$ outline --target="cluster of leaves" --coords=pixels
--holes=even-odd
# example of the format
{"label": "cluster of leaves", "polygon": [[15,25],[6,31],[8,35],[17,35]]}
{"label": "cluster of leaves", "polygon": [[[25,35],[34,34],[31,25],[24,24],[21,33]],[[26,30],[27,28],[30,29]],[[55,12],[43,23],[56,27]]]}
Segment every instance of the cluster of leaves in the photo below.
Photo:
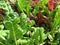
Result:
{"label": "cluster of leaves", "polygon": [[[22,13],[20,14],[21,16],[18,16],[18,14],[13,11],[10,12],[10,11],[8,11],[10,9],[10,10],[12,10],[12,8],[10,8],[8,10],[6,9],[8,13],[7,14],[5,14],[6,15],[3,22],[4,25],[3,25],[2,24],[0,25],[0,33],[1,35],[0,35],[0,38],[1,40],[0,40],[0,43],[1,45],[33,45],[36,44],[37,45],[38,44],[39,45],[39,42],[41,42],[42,43],[45,39],[44,37],[45,37],[44,30],[42,27],[39,28],[39,27],[37,27],[35,28],[35,27],[32,27],[35,23],[32,19],[31,22],[27,22],[27,19],[28,19],[27,15],[25,13]],[[4,3],[5,5],[2,5],[3,6],[7,5]],[[7,7],[8,8],[9,6],[11,7],[10,5]],[[2,7],[2,10],[4,7]],[[29,37],[29,35],[32,35]],[[9,3],[7,3],[8,5]],[[32,33],[30,34],[30,32]],[[37,40],[36,42],[35,40]],[[4,2],[4,0],[3,1]],[[6,13],[6,11],[5,12]],[[6,27],[4,28],[4,27]],[[25,36],[25,35],[27,35]],[[32,31],[32,32],[31,31]],[[40,41],[41,40],[41,41]],[[33,41],[33,42],[32,42]]]}
{"label": "cluster of leaves", "polygon": [[[43,44],[47,45],[51,44],[49,45],[58,45],[60,42],[60,36],[59,38],[60,34],[60,17],[59,19],[60,13],[60,5],[57,5],[55,9],[52,11],[49,10],[47,5],[48,1],[49,0],[41,0],[37,3],[35,5],[32,9],[31,5],[31,1],[33,0],[26,0],[28,1],[24,0],[17,0],[16,5],[17,8],[20,13],[21,11],[21,14],[18,14],[16,11],[15,13],[11,6],[9,2],[7,1],[9,0],[0,0],[0,9],[4,9],[3,10],[5,16],[3,16],[4,18],[0,23],[0,45],[45,45]],[[40,10],[42,16],[46,16],[45,15],[50,18],[51,18],[51,21],[50,22],[45,24],[46,23],[42,23],[42,26],[41,24],[39,25],[41,26],[37,27],[34,26],[36,22],[34,21],[36,20],[28,20],[30,16],[30,13],[33,13],[33,17],[34,15],[37,19],[38,18],[37,15]],[[44,17],[41,17],[40,19],[40,23],[42,18],[43,20],[44,18]],[[51,26],[51,29],[50,27],[48,28],[48,26]],[[47,26],[47,27],[45,26],[46,24]],[[49,30],[51,31],[48,31]]]}

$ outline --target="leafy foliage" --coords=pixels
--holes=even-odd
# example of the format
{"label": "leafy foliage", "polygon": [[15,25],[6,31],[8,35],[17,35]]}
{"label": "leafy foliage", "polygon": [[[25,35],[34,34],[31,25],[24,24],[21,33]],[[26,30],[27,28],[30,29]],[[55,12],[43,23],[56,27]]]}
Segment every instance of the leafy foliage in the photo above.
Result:
{"label": "leafy foliage", "polygon": [[23,0],[17,0],[17,1],[16,5],[19,11],[26,12],[28,16],[30,14],[31,8],[30,4],[30,0],[29,1]]}
{"label": "leafy foliage", "polygon": [[[3,14],[1,13],[0,12],[1,16],[0,20],[1,18],[0,23],[0,45],[50,45],[48,44],[53,45],[58,45],[60,42],[60,17],[59,19],[60,15],[60,5],[57,5],[56,8],[51,11],[49,10],[47,5],[48,1],[49,0],[42,0],[37,2],[39,3],[35,3],[34,1],[35,5],[34,7],[31,7],[31,1],[33,0],[16,0],[18,1],[14,4],[17,4],[13,6],[16,6],[18,10],[20,13],[16,12],[12,9],[12,7],[8,1],[9,0],[0,0],[0,9],[4,9],[2,10],[3,12]],[[39,20],[37,16],[37,15],[39,11],[41,12],[41,16]],[[43,18],[45,22],[46,21],[48,20],[48,23],[41,23],[41,19],[43,22]],[[30,13],[32,13],[32,14],[34,18],[35,19],[31,18],[30,17]],[[4,13],[5,16],[3,16]],[[40,23],[39,21],[40,19]]]}

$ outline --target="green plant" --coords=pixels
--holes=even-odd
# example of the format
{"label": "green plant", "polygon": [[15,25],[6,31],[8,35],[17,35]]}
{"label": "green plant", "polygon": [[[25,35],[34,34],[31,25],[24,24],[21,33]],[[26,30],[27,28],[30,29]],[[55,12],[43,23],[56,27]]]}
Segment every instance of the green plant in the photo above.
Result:
{"label": "green plant", "polygon": [[[57,5],[55,9],[52,11],[49,10],[47,5],[48,1],[49,0],[42,0],[35,4],[35,5],[32,9],[31,5],[31,1],[33,0],[26,0],[28,1],[24,0],[17,0],[16,4],[15,2],[16,5],[13,5],[17,7],[16,11],[18,9],[19,12],[15,11],[14,12],[14,8],[13,10],[12,7],[13,3],[12,6],[8,0],[0,0],[0,45],[58,45],[60,42],[60,17],[59,19],[60,15],[60,5]],[[41,19],[38,19],[37,14],[38,16],[38,12],[40,13],[41,12],[41,14],[39,14],[40,15],[41,17],[40,16]],[[40,23],[42,21],[41,20],[47,22],[48,23],[42,23],[44,22]],[[30,13],[32,13],[32,16],[33,18],[30,17]],[[38,21],[40,20],[40,22]]]}

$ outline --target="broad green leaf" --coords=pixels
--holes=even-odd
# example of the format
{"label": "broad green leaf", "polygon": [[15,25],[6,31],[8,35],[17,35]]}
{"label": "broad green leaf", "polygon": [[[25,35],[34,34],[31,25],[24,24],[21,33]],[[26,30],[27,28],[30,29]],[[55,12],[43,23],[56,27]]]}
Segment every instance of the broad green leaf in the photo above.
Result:
{"label": "broad green leaf", "polygon": [[5,24],[6,28],[10,30],[10,39],[15,41],[15,44],[17,45],[16,40],[20,38],[22,38],[23,34],[22,36],[22,31],[20,30],[18,25],[13,23],[14,22],[5,22]]}
{"label": "broad green leaf", "polygon": [[13,12],[13,11],[8,1],[6,0],[0,0],[0,9],[3,9],[5,14],[7,15],[12,12]]}
{"label": "broad green leaf", "polygon": [[18,45],[27,45],[29,43],[27,42],[29,41],[20,39],[18,40],[17,41]]}
{"label": "broad green leaf", "polygon": [[28,29],[27,22],[27,15],[23,13],[20,15],[20,26],[23,30],[24,33],[26,33]]}
{"label": "broad green leaf", "polygon": [[5,36],[6,37],[7,37],[9,33],[9,30],[0,30],[0,38],[4,40],[6,40]]}
{"label": "broad green leaf", "polygon": [[43,10],[48,2],[48,0],[41,0],[40,2],[40,6]]}
{"label": "broad green leaf", "polygon": [[56,33],[56,31],[59,29],[56,30],[57,27],[60,26],[60,17],[59,19],[60,15],[60,11],[59,13],[60,9],[60,7],[58,5],[56,8],[56,13],[54,19],[54,21],[52,23],[52,29],[51,34]]}
{"label": "broad green leaf", "polygon": [[38,27],[33,30],[35,30],[32,35],[33,40],[34,39],[38,39],[39,38],[38,42],[40,39],[40,43],[42,43],[46,38],[46,34],[45,36],[44,30],[41,26],[41,28]]}
{"label": "broad green leaf", "polygon": [[42,43],[46,38],[46,34],[44,32],[44,28],[42,27],[41,26],[39,30],[40,38],[40,42]]}
{"label": "broad green leaf", "polygon": [[29,15],[31,10],[30,1],[22,0],[17,0],[16,5],[18,10],[21,11],[22,11],[22,13],[26,12],[29,17]]}

